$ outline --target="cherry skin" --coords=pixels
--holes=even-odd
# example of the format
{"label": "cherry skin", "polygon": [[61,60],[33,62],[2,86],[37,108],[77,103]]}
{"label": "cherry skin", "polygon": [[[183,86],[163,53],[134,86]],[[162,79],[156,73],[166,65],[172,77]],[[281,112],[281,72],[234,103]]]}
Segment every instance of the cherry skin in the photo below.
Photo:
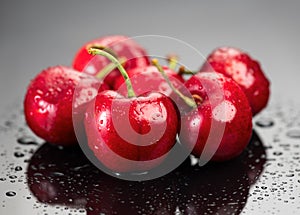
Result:
{"label": "cherry skin", "polygon": [[[97,56],[90,55],[88,52],[88,48],[93,47],[101,47],[108,48],[116,54],[118,58],[125,58],[126,60],[124,66],[126,70],[133,68],[139,67],[143,67],[149,65],[149,60],[146,52],[144,48],[143,48],[133,40],[125,36],[119,35],[113,35],[109,36],[106,36],[96,39],[90,41],[83,45],[78,51],[75,56],[73,60],[73,68],[79,71],[83,71],[89,74],[96,76],[103,69],[109,64],[109,60],[102,56],[97,55]],[[120,76],[119,70],[115,69],[108,74],[104,79],[105,83],[112,87],[116,78]]]}
{"label": "cherry skin", "polygon": [[[74,117],[80,122],[83,118],[87,102],[97,95],[98,90],[104,90],[109,88],[106,84],[100,84],[95,78],[91,78],[87,75],[76,71],[71,68],[63,66],[53,66],[41,71],[30,83],[27,90],[24,101],[24,111],[27,124],[36,135],[53,144],[68,146],[67,145],[77,144],[77,141],[73,125],[72,113],[73,99],[75,88],[79,83],[85,83],[80,86],[83,89],[76,91],[81,95],[76,95],[74,103],[77,105],[78,114]],[[92,94],[84,92],[91,92]]]}
{"label": "cherry skin", "polygon": [[[87,111],[85,119],[85,125],[89,147],[94,153],[98,160],[108,168],[114,171],[120,172],[139,171],[148,170],[153,168],[161,163],[167,152],[174,146],[176,137],[178,122],[176,110],[171,100],[161,93],[147,93],[138,97],[126,98],[114,91],[107,91],[100,92],[95,99],[95,103],[91,103]],[[140,162],[136,165],[130,163],[133,161],[148,161],[146,162]]]}
{"label": "cherry skin", "polygon": [[[185,84],[185,86],[195,98],[202,98],[201,102],[196,99],[197,104],[197,108],[190,111],[182,116],[180,136],[181,143],[189,147],[194,147],[192,153],[197,156],[209,154],[213,155],[211,159],[214,161],[222,161],[231,159],[239,155],[248,144],[252,133],[252,115],[250,106],[246,96],[237,83],[230,78],[226,77],[220,73],[206,72],[201,72],[191,77]],[[211,139],[208,142],[209,134]],[[204,151],[204,146],[207,149]]]}
{"label": "cherry skin", "polygon": [[246,95],[249,101],[250,105],[252,109],[253,116],[260,112],[261,110],[265,108],[268,102],[270,93],[269,86],[270,84],[268,80],[260,66],[259,62],[251,58],[249,54],[243,51],[236,48],[228,47],[220,47],[215,50],[208,56],[207,60],[204,64],[200,70],[200,72],[215,71],[223,74],[230,77],[238,83]]}
{"label": "cherry skin", "polygon": [[[134,90],[137,95],[141,95],[147,91],[155,91],[160,92],[168,96],[172,93],[172,89],[170,88],[168,84],[155,66],[148,66],[144,67],[138,67],[127,71],[129,77],[131,80]],[[184,80],[181,75],[172,70],[165,66],[163,68],[175,87],[178,87],[179,84],[184,83]],[[127,93],[126,86],[124,83],[124,77],[118,77],[115,82],[113,89],[124,96]]]}

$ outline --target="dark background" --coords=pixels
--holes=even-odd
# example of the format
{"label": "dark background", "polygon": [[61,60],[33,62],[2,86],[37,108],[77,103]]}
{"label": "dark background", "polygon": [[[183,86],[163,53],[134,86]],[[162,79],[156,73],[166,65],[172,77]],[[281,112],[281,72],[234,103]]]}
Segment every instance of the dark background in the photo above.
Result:
{"label": "dark background", "polygon": [[[124,34],[129,36],[146,35],[153,34],[174,37],[189,43],[205,56],[215,48],[222,45],[229,45],[241,48],[247,51],[255,58],[259,60],[272,83],[272,101],[280,96],[295,99],[299,99],[300,66],[299,62],[300,36],[299,22],[300,18],[300,1],[262,1],[258,0],[246,1],[235,0],[229,1],[156,1],[144,1],[140,0],[128,1],[81,1],[77,0],[71,1],[22,1],[6,0],[0,2],[0,69],[1,73],[0,86],[0,110],[17,100],[22,100],[29,81],[39,72],[46,67],[59,64],[70,65],[76,51],[82,44],[91,39],[108,34]],[[201,66],[202,58],[194,64]],[[154,48],[159,49],[159,44]]]}

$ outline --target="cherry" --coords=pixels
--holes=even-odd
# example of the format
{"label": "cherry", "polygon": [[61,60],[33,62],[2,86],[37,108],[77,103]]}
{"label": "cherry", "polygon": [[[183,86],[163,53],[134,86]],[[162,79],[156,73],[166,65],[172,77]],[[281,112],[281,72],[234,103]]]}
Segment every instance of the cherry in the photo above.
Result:
{"label": "cherry", "polygon": [[[36,135],[53,144],[64,145],[71,145],[77,143],[76,136],[74,130],[72,117],[72,106],[73,102],[76,105],[78,114],[75,117],[79,123],[82,121],[87,102],[88,102],[95,97],[99,88],[100,91],[108,88],[107,84],[102,84],[94,78],[82,73],[77,72],[71,68],[63,66],[53,66],[41,71],[30,83],[27,90],[24,101],[24,111],[27,124]],[[74,92],[79,83],[81,83],[80,88],[76,92],[80,95],[75,95]],[[73,101],[73,95],[75,100]]]}
{"label": "cherry", "polygon": [[115,57],[104,51],[96,48],[90,48],[89,52],[94,55],[99,54],[109,58],[112,62],[116,64],[125,80],[128,93],[127,98],[114,91],[109,90],[101,92],[96,96],[94,103],[90,104],[87,110],[85,120],[85,125],[89,147],[97,158],[104,166],[113,171],[120,172],[143,171],[151,169],[159,165],[167,155],[167,152],[175,145],[178,122],[177,113],[172,101],[166,96],[157,92],[147,92],[137,97],[132,87],[131,81],[128,76],[125,70]]}
{"label": "cherry", "polygon": [[[135,93],[139,95],[147,91],[155,91],[160,92],[168,96],[171,94],[172,90],[168,84],[155,66],[147,66],[145,67],[140,67],[128,70],[128,76],[130,77]],[[184,80],[181,75],[178,74],[174,71],[165,66],[163,68],[165,72],[171,80],[174,86],[176,87],[180,84],[184,82]],[[124,77],[120,77],[116,79],[113,89],[117,90],[120,94],[125,95],[127,91],[124,82]]]}
{"label": "cherry", "polygon": [[[78,51],[75,56],[73,62],[73,68],[79,71],[84,71],[94,76],[103,77],[105,73],[99,74],[109,63],[108,59],[102,56],[98,55],[96,57],[89,54],[87,50],[92,47],[97,47],[103,49],[110,52],[116,56],[114,57],[125,59],[124,67],[127,69],[146,66],[149,65],[149,60],[146,51],[138,44],[133,40],[125,36],[117,35],[113,35],[111,36],[107,36],[92,40],[83,45]],[[115,69],[106,76],[103,81],[112,87],[116,78],[120,76],[119,70]]]}
{"label": "cherry", "polygon": [[[179,138],[181,143],[190,149],[194,155],[199,156],[206,162],[210,159],[217,161],[222,161],[231,159],[239,155],[248,144],[252,133],[252,117],[251,108],[245,94],[236,82],[220,73],[206,72],[201,72],[191,77],[184,85],[195,99],[193,100],[183,94],[168,81],[174,91],[185,103],[191,107],[190,109],[178,107],[181,115],[181,128]],[[160,65],[155,61],[151,61],[157,67],[167,80],[168,79]]]}
{"label": "cherry", "polygon": [[[240,87],[230,78],[226,77],[220,73],[202,72],[193,76],[185,83],[185,87],[190,91],[192,95],[196,95],[196,97],[201,97],[203,100],[197,103],[197,111],[191,111],[184,116],[181,122],[183,124],[181,132],[181,142],[189,146],[194,144],[195,138],[191,134],[195,133],[198,134],[197,141],[193,150],[194,155],[200,156],[203,152],[209,154],[216,150],[212,157],[212,160],[217,161],[229,160],[239,155],[248,144],[252,133],[252,115],[250,106],[246,96]],[[223,134],[218,141],[219,132],[223,132]],[[212,130],[213,126],[217,130]],[[219,146],[215,144],[220,143]]]}
{"label": "cherry", "polygon": [[250,105],[252,109],[253,116],[260,112],[267,105],[270,93],[269,88],[270,83],[269,82],[260,66],[259,62],[251,58],[249,54],[243,51],[236,48],[228,47],[220,47],[215,50],[208,56],[207,60],[204,64],[200,70],[200,72],[215,71],[223,74],[234,79],[240,86],[245,93],[249,101]]}

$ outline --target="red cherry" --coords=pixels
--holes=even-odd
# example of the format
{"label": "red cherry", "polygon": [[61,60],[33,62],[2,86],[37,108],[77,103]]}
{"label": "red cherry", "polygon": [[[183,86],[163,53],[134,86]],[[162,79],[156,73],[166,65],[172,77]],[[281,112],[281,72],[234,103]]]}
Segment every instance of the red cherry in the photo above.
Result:
{"label": "red cherry", "polygon": [[[25,117],[28,125],[36,135],[51,143],[61,145],[69,145],[77,143],[77,141],[73,127],[72,114],[72,105],[75,88],[79,83],[83,83],[81,87],[84,91],[77,91],[81,95],[76,95],[76,100],[74,101],[78,109],[78,113],[76,117],[79,120],[83,118],[83,114],[85,110],[86,103],[96,96],[100,83],[95,78],[91,78],[87,75],[76,71],[70,68],[63,66],[53,66],[55,67],[50,67],[42,71],[33,79],[28,87],[24,102],[24,107]],[[109,89],[106,85],[102,85],[99,90]],[[81,92],[86,92],[88,91],[92,93],[80,93]]]}
{"label": "red cherry", "polygon": [[[171,100],[162,94],[158,93],[147,93],[138,97],[126,98],[114,91],[105,91],[98,94],[95,100],[95,104],[91,104],[87,111],[85,122],[86,131],[88,139],[89,146],[99,160],[107,167],[112,170],[119,172],[135,171],[144,170],[148,170],[158,165],[164,159],[164,155],[172,148],[175,143],[178,121],[176,111]],[[146,163],[131,164],[133,161],[150,161]]]}
{"label": "red cherry", "polygon": [[[128,75],[131,80],[134,90],[137,95],[141,95],[147,91],[155,91],[160,92],[168,96],[171,94],[172,90],[166,81],[155,66],[147,66],[145,67],[140,67],[132,69],[128,71]],[[174,71],[165,66],[163,68],[175,87],[178,87],[178,84],[185,82],[181,75],[178,74]],[[126,96],[127,91],[126,86],[124,83],[124,78],[120,76],[120,77],[116,79],[115,83],[113,88],[121,94]]]}
{"label": "red cherry", "polygon": [[95,48],[91,48],[88,52],[94,55],[101,55],[106,57],[112,61],[118,68],[125,81],[127,89],[127,98],[114,91],[108,90],[99,93],[87,110],[85,120],[85,125],[89,147],[101,163],[109,169],[118,172],[142,171],[151,169],[159,165],[164,159],[169,151],[175,145],[178,126],[178,118],[176,110],[171,99],[161,93],[153,92],[147,92],[137,97],[134,91],[130,80],[127,73],[118,60],[108,53],[102,50]]}
{"label": "red cherry", "polygon": [[240,87],[231,79],[219,73],[207,72],[202,72],[193,76],[185,83],[185,87],[194,95],[198,98],[202,98],[202,100],[197,102],[197,108],[183,116],[181,122],[180,141],[185,145],[193,147],[193,154],[199,156],[203,153],[204,157],[212,155],[212,160],[217,161],[222,161],[231,159],[239,155],[248,144],[252,133],[252,115],[250,106],[246,96]]}
{"label": "red cherry", "polygon": [[270,83],[263,72],[260,66],[259,62],[251,58],[248,53],[242,51],[238,49],[230,47],[222,47],[213,51],[208,57],[207,61],[200,70],[200,72],[211,71],[215,71],[223,74],[231,78],[237,82],[245,93],[249,101],[250,105],[252,109],[253,116],[260,112],[267,105],[270,93],[269,88]]}
{"label": "red cherry", "polygon": [[[88,42],[79,49],[74,58],[73,63],[73,68],[79,71],[84,71],[89,74],[96,76],[101,70],[107,66],[110,61],[106,58],[102,56],[93,56],[88,53],[88,48],[93,47],[102,47],[107,48],[111,50],[116,54],[118,58],[125,58],[126,60],[124,66],[126,70],[133,68],[139,67],[143,67],[149,65],[149,60],[146,51],[138,44],[133,40],[125,36],[117,35],[112,35],[99,38]],[[119,71],[116,69],[112,71],[105,77],[104,82],[113,87],[114,82],[120,75]]]}

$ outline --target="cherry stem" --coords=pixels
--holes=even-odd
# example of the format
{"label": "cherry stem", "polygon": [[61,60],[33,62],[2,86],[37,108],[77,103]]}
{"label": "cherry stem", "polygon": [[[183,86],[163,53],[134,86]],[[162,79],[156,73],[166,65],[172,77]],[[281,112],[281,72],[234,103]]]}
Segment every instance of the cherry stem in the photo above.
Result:
{"label": "cherry stem", "polygon": [[100,55],[106,57],[115,64],[115,65],[119,70],[125,81],[125,82],[127,89],[128,98],[131,98],[136,96],[132,86],[132,84],[128,75],[126,71],[122,65],[114,56],[107,52],[103,50],[98,48],[99,47],[92,47],[88,49],[88,53],[94,55]]}
{"label": "cherry stem", "polygon": [[185,74],[186,75],[194,75],[195,73],[195,72],[188,70],[183,66],[180,66],[179,71],[178,69],[178,74],[181,75]]}
{"label": "cherry stem", "polygon": [[192,97],[197,100],[198,100],[198,102],[200,105],[203,101],[203,98],[200,96],[196,94],[193,94]]}
{"label": "cherry stem", "polygon": [[108,47],[98,44],[92,44],[92,45],[87,47],[87,51],[88,50],[91,48],[93,48],[105,51],[107,52],[117,59],[119,59],[119,57],[117,53],[115,51]]}
{"label": "cherry stem", "polygon": [[171,70],[175,70],[178,63],[179,57],[175,54],[171,54],[167,56],[167,59],[169,63],[169,67]]}
{"label": "cherry stem", "polygon": [[166,81],[170,87],[184,102],[189,106],[193,108],[195,108],[197,107],[197,103],[192,99],[184,95],[177,89],[174,86],[165,72],[159,63],[157,59],[152,59],[152,63],[158,70],[163,76]]}
{"label": "cherry stem", "polygon": [[[99,70],[101,71],[97,73],[96,77],[100,79],[102,79],[113,70],[117,67],[115,63],[112,62],[106,66],[101,70]],[[124,57],[122,57],[118,59],[122,65],[126,62],[126,58]]]}

